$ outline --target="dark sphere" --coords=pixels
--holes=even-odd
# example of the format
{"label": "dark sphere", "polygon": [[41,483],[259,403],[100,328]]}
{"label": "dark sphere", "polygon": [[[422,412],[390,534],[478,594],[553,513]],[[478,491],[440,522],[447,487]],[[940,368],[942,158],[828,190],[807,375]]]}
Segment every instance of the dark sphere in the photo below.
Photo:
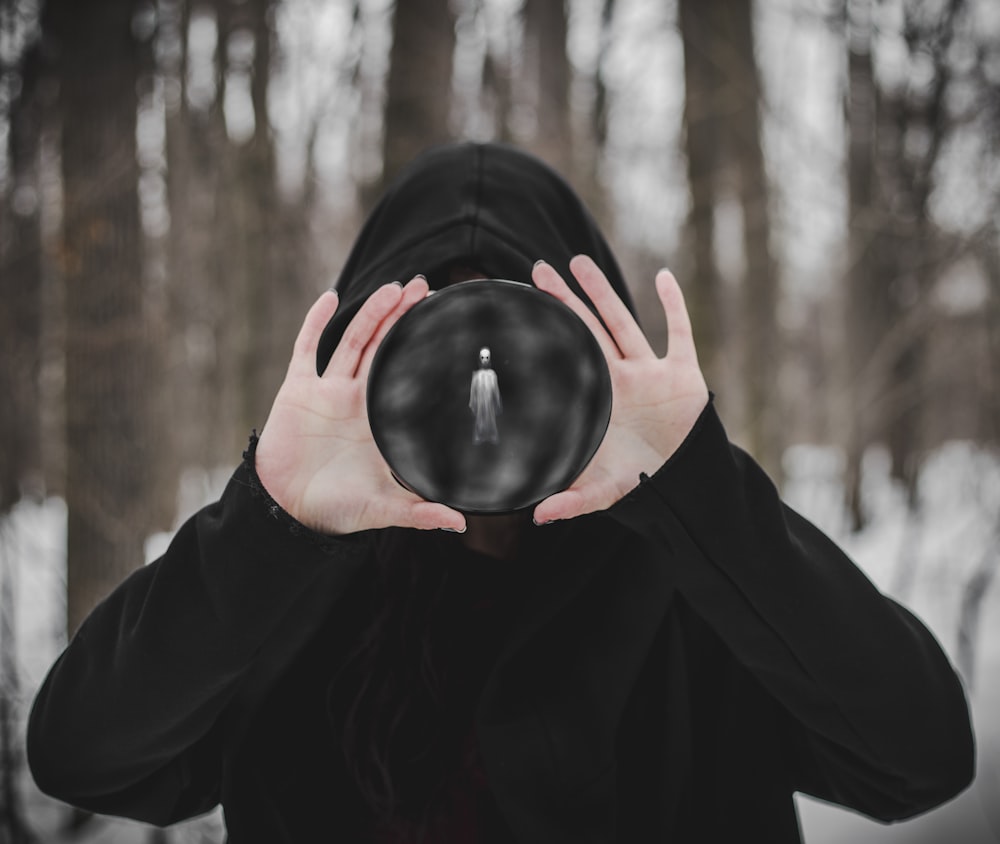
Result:
{"label": "dark sphere", "polygon": [[[391,328],[377,351],[369,375],[367,401],[369,419],[376,444],[399,481],[425,499],[440,502],[466,513],[503,513],[526,508],[567,487],[582,472],[602,441],[610,417],[612,397],[610,376],[601,348],[583,321],[559,300],[527,284],[492,279],[469,281],[439,290],[412,308]],[[488,361],[480,356],[488,348]]]}

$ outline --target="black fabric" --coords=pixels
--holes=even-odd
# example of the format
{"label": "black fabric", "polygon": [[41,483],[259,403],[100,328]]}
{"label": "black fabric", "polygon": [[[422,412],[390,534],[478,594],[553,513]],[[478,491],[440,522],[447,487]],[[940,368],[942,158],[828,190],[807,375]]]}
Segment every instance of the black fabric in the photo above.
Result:
{"label": "black fabric", "polygon": [[[271,840],[312,841],[323,828],[335,829],[348,841],[370,841],[379,822],[366,811],[354,781],[347,775],[339,745],[341,723],[336,717],[345,701],[333,700],[343,688],[349,698],[356,686],[355,667],[346,657],[383,599],[384,586],[371,567],[358,573],[338,607],[272,686],[249,725],[234,766],[230,788],[237,793],[260,791],[273,807],[272,818],[283,818],[284,831],[273,830]],[[480,764],[465,765],[474,731],[475,704],[495,658],[510,616],[509,605],[521,574],[519,565],[512,573],[497,561],[465,550],[458,541],[450,540],[432,563],[431,579],[443,581],[442,598],[435,605],[434,625],[439,653],[434,669],[445,676],[442,707],[432,720],[419,724],[422,731],[435,733],[430,742],[455,772],[429,815],[432,828],[448,827],[448,815],[456,795],[478,800],[483,832],[476,844],[504,844],[512,839],[487,788],[479,793]],[[236,816],[228,826],[234,840],[264,840],[259,817],[251,816],[245,830]],[[404,831],[418,826],[404,818],[394,824]],[[425,764],[421,756],[413,765],[418,774]],[[407,736],[400,736],[396,743],[407,745]],[[413,736],[418,742],[428,736]]]}
{"label": "black fabric", "polygon": [[[908,817],[953,796],[970,781],[974,765],[971,730],[962,687],[933,637],[910,613],[880,595],[830,540],[779,502],[770,483],[746,456],[731,447],[711,406],[681,453],[606,514],[534,530],[558,530],[582,557],[555,556],[532,577],[480,701],[476,721],[484,765],[498,805],[517,842],[597,842],[640,840],[799,840],[791,794],[800,790],[885,820]],[[356,828],[359,811],[346,773],[332,761],[315,789],[288,789],[289,766],[254,766],[261,744],[247,739],[246,710],[258,714],[297,655],[332,618],[350,613],[349,585],[364,567],[366,536],[347,537],[326,551],[287,531],[249,491],[245,464],[218,504],[197,514],[179,533],[164,557],[134,574],[90,616],[46,680],[31,711],[28,757],[40,788],[78,806],[167,824],[206,810],[222,799],[233,843],[303,841],[295,824],[313,818],[312,838]],[[274,726],[275,736],[296,728],[287,720],[323,705],[316,695],[309,695]],[[330,745],[310,732],[302,766]]]}
{"label": "black fabric", "polygon": [[[512,574],[510,610],[482,675],[471,720],[497,817],[492,833],[517,844],[607,844],[614,841],[800,841],[792,794],[799,790],[888,821],[922,812],[963,790],[974,772],[973,738],[963,688],[936,641],[916,617],[880,593],[828,538],[781,502],[772,484],[747,455],[733,447],[711,404],[675,456],[606,512],[530,530],[525,566]],[[162,558],[134,573],[91,614],[45,679],[31,713],[28,735],[29,764],[42,790],[93,811],[169,824],[223,803],[232,844],[336,840],[364,842],[369,823],[344,764],[326,706],[331,676],[364,623],[378,532],[325,539],[302,529],[265,496],[254,473],[252,448],[221,497],[185,523]],[[497,190],[515,195],[521,153],[473,144],[436,152],[398,187],[410,210],[386,200],[365,228],[343,274],[344,302],[387,279],[446,266],[455,254],[499,275],[526,273],[537,256],[561,265],[576,250],[590,251],[609,269],[604,243],[588,224],[555,240],[547,254],[534,229],[580,219],[568,189],[540,165],[528,164],[522,218],[463,211],[437,233],[411,223],[431,216],[420,202],[435,189],[482,199],[491,173]],[[467,168],[450,181],[445,163]],[[459,548],[460,536],[437,537]]]}

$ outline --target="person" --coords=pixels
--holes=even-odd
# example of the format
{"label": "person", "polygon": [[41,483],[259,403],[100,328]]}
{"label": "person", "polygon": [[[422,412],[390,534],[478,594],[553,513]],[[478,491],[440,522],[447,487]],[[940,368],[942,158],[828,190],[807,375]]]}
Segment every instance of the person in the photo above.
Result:
{"label": "person", "polygon": [[[668,323],[668,352],[657,358],[637,325],[624,279],[602,234],[569,186],[548,167],[514,147],[462,143],[425,153],[387,192],[363,226],[334,291],[321,296],[306,317],[270,415],[220,498],[182,525],[163,557],[132,574],[90,615],[46,677],[30,714],[27,753],[41,790],[85,809],[167,825],[222,805],[230,842],[427,842],[800,841],[793,794],[800,791],[888,822],[926,811],[963,790],[974,774],[974,744],[963,686],[933,636],[911,613],[879,592],[831,540],[785,504],[755,461],[729,441],[702,376],[681,291],[669,271],[654,281]],[[579,479],[527,512],[477,517],[419,498],[396,482],[372,441],[364,403],[366,372],[387,329],[432,290],[479,275],[529,281],[571,307],[592,331],[607,358],[615,401],[605,440]]]}

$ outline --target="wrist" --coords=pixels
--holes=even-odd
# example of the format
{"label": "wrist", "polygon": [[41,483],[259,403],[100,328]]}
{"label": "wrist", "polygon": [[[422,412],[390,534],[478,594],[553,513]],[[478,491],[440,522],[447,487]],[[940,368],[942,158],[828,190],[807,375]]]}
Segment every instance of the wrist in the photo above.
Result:
{"label": "wrist", "polygon": [[268,457],[268,446],[262,433],[259,437],[255,428],[251,434],[248,446],[243,455],[244,462],[254,494],[265,500],[270,515],[284,522],[293,533],[313,532],[311,528],[301,519],[294,504],[290,502],[274,470],[275,462]]}
{"label": "wrist", "polygon": [[706,408],[711,404],[713,396],[706,388],[703,393],[696,394],[678,403],[665,414],[665,420],[658,429],[657,444],[656,448],[658,460],[649,475],[656,471],[662,464],[667,462],[681,449],[704,415]]}

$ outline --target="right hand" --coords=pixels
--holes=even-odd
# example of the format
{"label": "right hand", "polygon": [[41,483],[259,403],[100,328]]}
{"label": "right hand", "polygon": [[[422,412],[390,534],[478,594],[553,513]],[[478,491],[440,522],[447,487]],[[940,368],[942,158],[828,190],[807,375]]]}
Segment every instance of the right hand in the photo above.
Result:
{"label": "right hand", "polygon": [[333,291],[324,294],[310,309],[300,330],[286,377],[276,397],[256,449],[256,473],[272,498],[297,521],[318,532],[335,535],[391,526],[425,529],[443,528],[464,531],[466,526],[464,515],[441,504],[428,502],[399,485],[375,445],[368,420],[365,397],[368,374],[375,351],[388,330],[408,309],[428,295],[428,284],[419,276],[404,287],[389,283],[372,294],[349,324],[322,377],[316,374],[316,348],[323,329],[338,307],[339,298]]}

